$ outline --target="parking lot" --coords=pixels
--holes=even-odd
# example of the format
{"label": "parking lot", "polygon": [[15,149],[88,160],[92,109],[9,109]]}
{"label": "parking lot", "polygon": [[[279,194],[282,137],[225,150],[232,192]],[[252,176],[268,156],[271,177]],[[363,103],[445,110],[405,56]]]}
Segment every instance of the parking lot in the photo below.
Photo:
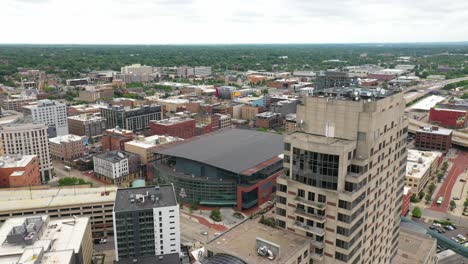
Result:
{"label": "parking lot", "polygon": [[[413,222],[414,221],[437,232],[446,237],[447,237],[448,239],[455,240],[451,238],[457,238],[457,235],[461,235],[467,238],[466,240],[462,241],[459,240],[455,242],[462,244],[468,242],[468,230],[467,228],[460,227],[456,227],[456,229],[452,230],[448,230],[445,228],[436,228],[435,230],[431,221],[426,223],[422,220],[418,220],[413,218]],[[444,230],[441,234],[440,230]],[[439,231],[436,230],[439,229]]]}

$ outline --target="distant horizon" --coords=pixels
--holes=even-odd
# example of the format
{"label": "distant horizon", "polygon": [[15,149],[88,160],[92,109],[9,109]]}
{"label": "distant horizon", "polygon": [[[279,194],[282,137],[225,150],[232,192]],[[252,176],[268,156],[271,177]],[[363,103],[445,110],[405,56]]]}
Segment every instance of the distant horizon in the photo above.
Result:
{"label": "distant horizon", "polygon": [[435,41],[405,42],[329,42],[303,43],[299,42],[283,43],[277,42],[279,43],[146,43],[79,43],[0,43],[0,46],[9,46],[22,45],[26,46],[43,45],[54,45],[61,46],[59,45],[84,46],[218,46],[227,45],[225,46],[248,45],[377,45],[418,44],[464,44],[468,45],[468,40],[461,41]]}

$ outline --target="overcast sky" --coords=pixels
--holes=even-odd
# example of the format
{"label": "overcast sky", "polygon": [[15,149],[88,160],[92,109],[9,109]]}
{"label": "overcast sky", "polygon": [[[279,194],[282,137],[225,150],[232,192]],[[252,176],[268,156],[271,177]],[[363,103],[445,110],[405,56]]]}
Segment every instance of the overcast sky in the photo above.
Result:
{"label": "overcast sky", "polygon": [[245,43],[326,43],[393,42],[468,41],[468,1],[464,0],[441,1],[437,0],[292,0],[106,0],[0,0],[0,43],[134,44],[211,44],[226,43],[230,44]]}

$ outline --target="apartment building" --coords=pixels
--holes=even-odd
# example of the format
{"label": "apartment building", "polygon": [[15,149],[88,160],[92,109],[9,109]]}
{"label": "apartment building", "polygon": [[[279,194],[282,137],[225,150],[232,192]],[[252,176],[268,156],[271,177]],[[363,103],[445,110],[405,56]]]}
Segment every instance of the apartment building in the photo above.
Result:
{"label": "apartment building", "polygon": [[140,257],[159,256],[163,257],[167,255],[180,253],[180,231],[179,208],[175,191],[173,185],[161,185],[161,186],[121,189],[117,190],[116,198],[113,215],[114,223],[114,235],[116,256],[116,260],[124,262],[129,259],[137,259]]}
{"label": "apartment building", "polygon": [[153,67],[139,64],[132,64],[132,65],[121,67],[121,74],[127,74],[144,75],[148,75],[153,73]]}
{"label": "apartment building", "polygon": [[3,109],[4,110],[11,110],[21,112],[23,106],[36,102],[38,100],[34,97],[18,97],[20,98],[15,98],[5,99],[1,101],[1,106]]}
{"label": "apartment building", "polygon": [[87,86],[82,90],[79,91],[79,95],[78,99],[82,101],[90,102],[94,102],[100,99],[109,99],[113,97],[114,93],[113,88],[111,84],[104,84],[106,85],[91,86]]}
{"label": "apartment building", "polygon": [[124,143],[127,142],[132,141],[134,136],[133,132],[134,131],[117,128],[113,128],[115,129],[109,129],[105,130],[104,134],[101,140],[102,145],[102,149],[105,151],[110,150],[124,150]]}
{"label": "apartment building", "polygon": [[85,187],[51,188],[42,186],[40,187],[26,188],[4,189],[0,190],[0,224],[13,217],[30,216],[47,214],[53,219],[57,219],[66,218],[74,216],[90,217],[91,229],[94,237],[99,237],[111,235],[113,231],[112,209],[115,199],[115,187],[111,186],[92,188]]}
{"label": "apartment building", "polygon": [[106,108],[101,108],[101,117],[106,118],[106,127],[111,128],[119,127],[128,130],[139,131],[144,130],[149,128],[149,124],[151,120],[161,120],[163,116],[161,106],[157,105],[145,105],[140,107],[134,108],[127,108],[119,106],[113,106]]}
{"label": "apartment building", "polygon": [[434,126],[432,127],[423,127],[419,128],[416,132],[415,143],[415,148],[423,150],[434,150],[443,152],[447,152],[450,149],[452,140],[452,130]]}
{"label": "apartment building", "polygon": [[39,170],[39,158],[34,155],[18,155],[16,156],[0,156],[0,188],[8,188],[41,185],[41,178]]}
{"label": "apartment building", "polygon": [[96,177],[108,183],[115,184],[119,186],[128,186],[131,182],[133,180],[140,177],[140,157],[133,153],[122,151],[108,151],[101,154],[97,155],[93,157],[94,169]]}
{"label": "apartment building", "polygon": [[48,100],[47,98],[43,100],[39,100],[36,105],[31,105],[23,106],[23,110],[26,115],[30,115],[34,121],[38,122],[42,122],[49,126],[48,133],[49,137],[53,137],[67,135],[68,133],[67,112],[66,105],[57,101]]}
{"label": "apartment building", "polygon": [[258,106],[244,105],[241,109],[241,119],[250,120],[255,120],[257,114],[261,113],[263,109],[263,108]]}
{"label": "apartment building", "polygon": [[82,157],[84,154],[84,137],[70,134],[68,135],[60,136],[49,139],[50,153],[53,159],[61,160],[69,163],[78,158]]}
{"label": "apartment building", "polygon": [[157,121],[151,121],[150,123],[151,135],[163,135],[181,138],[186,139],[191,138],[195,136],[195,127],[196,121],[190,118],[174,117],[175,118],[170,118]]}
{"label": "apartment building", "polygon": [[67,118],[68,122],[69,129],[69,133],[80,136],[85,136],[91,139],[97,139],[101,138],[104,133],[106,129],[106,122],[105,118],[98,116],[90,114],[83,114],[81,115],[72,116]]}
{"label": "apartment building", "polygon": [[86,217],[58,219],[51,220],[48,215],[34,215],[36,216],[10,218],[0,227],[0,263],[49,263],[72,264],[92,264],[93,247],[90,224],[90,219]]}
{"label": "apartment building", "polygon": [[422,192],[431,178],[436,176],[439,164],[441,163],[443,156],[441,152],[431,151],[421,151],[413,149],[408,149],[407,160],[407,164],[405,186],[412,188],[412,193],[419,194]]}
{"label": "apartment building", "polygon": [[283,125],[283,119],[282,115],[278,113],[268,112],[264,112],[256,115],[255,121],[255,125],[260,128],[272,129],[280,127]]}
{"label": "apartment building", "polygon": [[53,166],[51,161],[47,130],[47,125],[40,123],[26,123],[19,122],[15,123],[0,126],[1,149],[3,154],[11,156],[20,154],[25,155],[35,155],[39,157],[41,179],[43,183],[49,181],[53,176]]}
{"label": "apartment building", "polygon": [[218,129],[228,128],[232,127],[232,121],[230,116],[228,115],[216,114],[214,115],[218,116],[218,120],[219,126],[218,124]]}
{"label": "apartment building", "polygon": [[212,72],[212,68],[207,66],[195,66],[193,70],[193,75],[197,76],[198,77],[205,77],[211,75]]}
{"label": "apartment building", "polygon": [[305,97],[302,105],[298,105],[297,118],[303,122],[299,130],[285,136],[284,145],[284,162],[285,176],[278,177],[277,184],[276,222],[277,226],[310,238],[312,263],[390,263],[397,252],[401,207],[406,167],[406,150],[407,122],[404,116],[405,103],[401,93],[390,91],[379,92],[373,89],[338,89],[326,89],[315,96]]}

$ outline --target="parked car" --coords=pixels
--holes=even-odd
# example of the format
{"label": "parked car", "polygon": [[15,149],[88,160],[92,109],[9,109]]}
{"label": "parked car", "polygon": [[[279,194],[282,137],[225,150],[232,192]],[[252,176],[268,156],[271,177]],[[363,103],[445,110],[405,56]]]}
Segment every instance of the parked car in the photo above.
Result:
{"label": "parked car", "polygon": [[460,200],[460,198],[455,196],[455,197],[452,198],[452,200]]}
{"label": "parked car", "polygon": [[206,231],[201,231],[201,234],[204,235],[208,235],[208,232]]}
{"label": "parked car", "polygon": [[466,180],[464,179],[460,179],[460,182],[466,182]]}

